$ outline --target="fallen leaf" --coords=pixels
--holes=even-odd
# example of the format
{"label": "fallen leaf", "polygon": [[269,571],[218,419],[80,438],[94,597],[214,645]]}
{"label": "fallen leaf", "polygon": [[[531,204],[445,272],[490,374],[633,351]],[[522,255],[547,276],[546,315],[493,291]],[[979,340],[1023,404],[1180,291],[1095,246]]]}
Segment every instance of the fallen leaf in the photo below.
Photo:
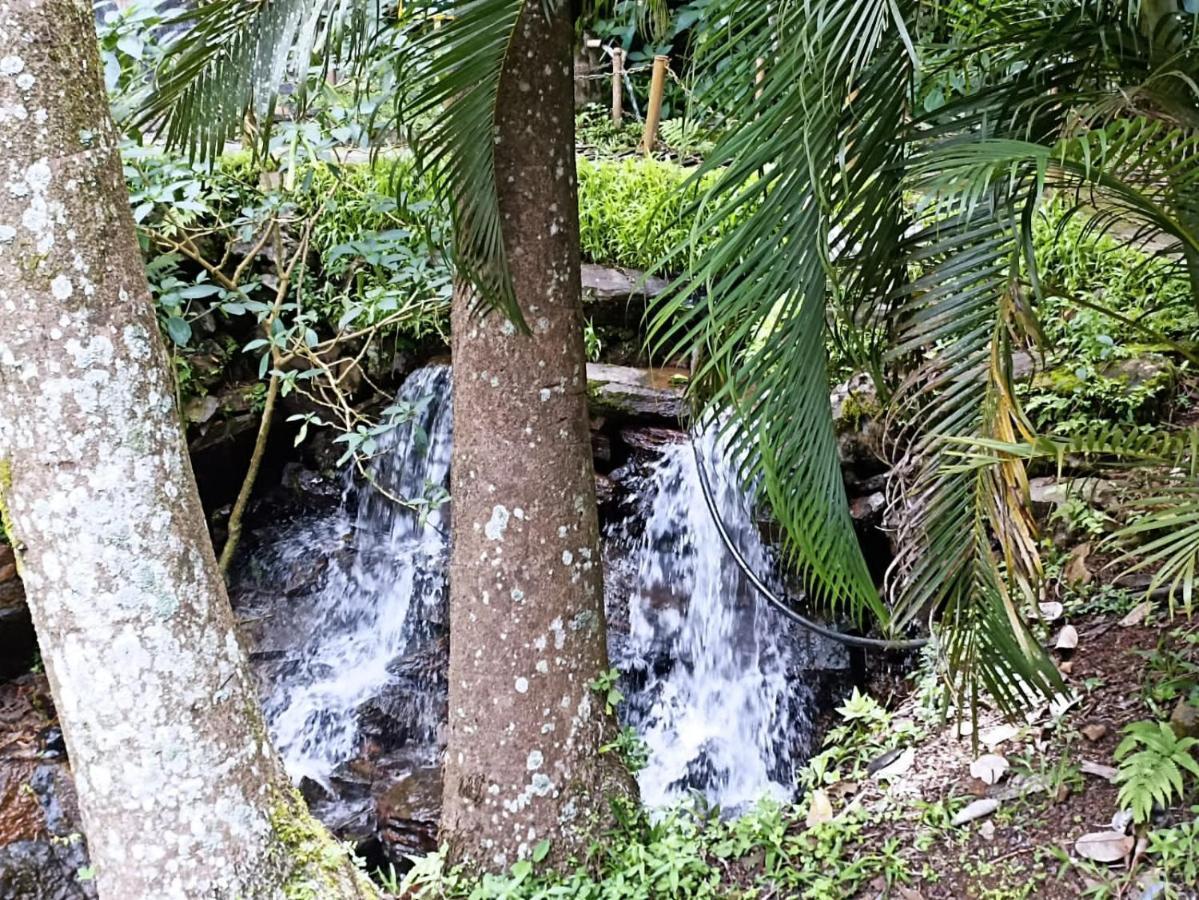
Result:
{"label": "fallen leaf", "polygon": [[1089,542],[1078,545],[1071,553],[1062,572],[1068,585],[1087,585],[1093,580],[1093,575],[1086,565],[1087,559],[1091,551],[1091,544]]}
{"label": "fallen leaf", "polygon": [[1086,760],[1080,761],[1080,772],[1101,778],[1114,783],[1118,771],[1113,767]]}
{"label": "fallen leaf", "polygon": [[818,788],[812,792],[809,805],[809,810],[805,821],[808,828],[814,827],[815,825],[831,821],[833,817],[833,811],[830,799],[824,790]]}
{"label": "fallen leaf", "polygon": [[1108,729],[1106,725],[1102,723],[1089,723],[1080,728],[1081,733],[1089,742],[1097,742],[1107,735]]}
{"label": "fallen leaf", "polygon": [[1133,820],[1133,813],[1129,810],[1119,810],[1113,816],[1111,822],[1111,830],[1121,833],[1126,833]]}
{"label": "fallen leaf", "polygon": [[1074,626],[1068,625],[1063,626],[1059,633],[1054,647],[1059,650],[1073,650],[1077,648],[1078,644],[1078,634]]}
{"label": "fallen leaf", "polygon": [[1054,601],[1038,603],[1038,608],[1041,619],[1048,622],[1052,622],[1061,618],[1064,612],[1064,607],[1060,602]]}
{"label": "fallen leaf", "polygon": [[1132,627],[1140,624],[1145,620],[1153,605],[1151,601],[1144,601],[1134,608],[1123,618],[1119,622],[1120,627]]}
{"label": "fallen leaf", "polygon": [[1020,729],[1007,723],[979,731],[979,741],[991,751],[1001,744],[1014,738],[1020,734]]}
{"label": "fallen leaf", "polygon": [[1108,831],[1088,833],[1079,838],[1075,844],[1075,852],[1082,858],[1101,863],[1114,863],[1124,860],[1132,850],[1135,843],[1134,838],[1117,832]]}
{"label": "fallen leaf", "polygon": [[992,798],[987,798],[974,801],[957,813],[951,821],[951,825],[958,826],[992,814],[1000,807],[1000,800]]}
{"label": "fallen leaf", "polygon": [[1000,781],[1009,768],[1009,762],[1003,757],[996,754],[985,754],[970,764],[970,776],[981,780],[988,785],[993,785]]}
{"label": "fallen leaf", "polygon": [[874,778],[880,780],[890,780],[906,774],[912,768],[915,758],[915,748],[908,747],[896,759],[878,770],[873,774]]}
{"label": "fallen leaf", "polygon": [[992,840],[994,837],[996,829],[993,821],[988,820],[979,827],[979,833],[985,840]]}
{"label": "fallen leaf", "polygon": [[1068,660],[1059,664],[1059,670],[1062,674],[1067,676],[1072,674],[1073,662]]}
{"label": "fallen leaf", "polygon": [[1058,694],[1051,702],[1049,708],[1049,713],[1052,718],[1057,718],[1061,716],[1069,709],[1080,701],[1081,697],[1077,694]]}

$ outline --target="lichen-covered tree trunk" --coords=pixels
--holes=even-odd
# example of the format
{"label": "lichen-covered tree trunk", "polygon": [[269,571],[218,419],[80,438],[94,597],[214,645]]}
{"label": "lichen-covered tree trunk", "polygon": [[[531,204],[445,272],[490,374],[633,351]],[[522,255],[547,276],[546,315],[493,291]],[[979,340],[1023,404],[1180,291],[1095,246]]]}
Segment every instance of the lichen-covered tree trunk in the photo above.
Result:
{"label": "lichen-covered tree trunk", "polygon": [[309,818],[271,749],[199,504],[127,200],[114,129],[107,111],[90,3],[79,0],[0,0],[0,513],[17,558],[68,748],[101,897],[114,899],[179,898],[353,897],[370,891],[332,842]]}
{"label": "lichen-covered tree trunk", "polygon": [[452,464],[453,529],[448,738],[442,830],[454,861],[501,871],[548,839],[552,860],[562,861],[582,849],[605,823],[609,796],[630,792],[630,781],[616,755],[599,751],[613,737],[614,720],[589,684],[608,668],[594,478],[586,403],[574,149],[571,25],[563,3],[548,20],[539,1],[526,3],[502,74],[498,103],[496,172],[505,239],[518,300],[532,333],[522,335],[499,312],[481,316],[472,309],[470,290],[460,286],[453,303],[454,441]]}

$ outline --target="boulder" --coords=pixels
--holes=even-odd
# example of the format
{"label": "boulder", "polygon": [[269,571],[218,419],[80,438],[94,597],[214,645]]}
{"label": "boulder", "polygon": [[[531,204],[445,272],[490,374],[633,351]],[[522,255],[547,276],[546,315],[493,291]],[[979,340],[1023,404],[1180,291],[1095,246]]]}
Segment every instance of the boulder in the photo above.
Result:
{"label": "boulder", "polygon": [[684,370],[675,368],[647,369],[591,363],[587,365],[589,404],[592,414],[605,416],[611,420],[677,422],[684,418],[686,413],[685,392],[687,374]]}
{"label": "boulder", "polygon": [[643,317],[648,301],[663,293],[669,284],[665,280],[636,270],[592,264],[582,264],[581,275],[585,315],[596,325],[627,327],[638,327]]}

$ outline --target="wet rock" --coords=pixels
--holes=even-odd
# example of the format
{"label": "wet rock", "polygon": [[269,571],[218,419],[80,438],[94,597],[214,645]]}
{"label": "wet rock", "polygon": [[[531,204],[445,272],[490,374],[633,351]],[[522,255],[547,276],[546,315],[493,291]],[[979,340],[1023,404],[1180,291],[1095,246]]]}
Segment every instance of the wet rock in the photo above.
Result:
{"label": "wet rock", "polygon": [[376,796],[376,807],[379,824],[379,835],[389,859],[397,863],[411,855],[426,854],[437,849],[437,831],[441,813],[442,773],[440,767],[433,765],[420,765],[398,774],[390,785]]}
{"label": "wet rock", "polygon": [[374,746],[376,754],[397,749],[411,742],[426,743],[436,738],[429,724],[444,721],[447,689],[448,655],[448,637],[441,636],[393,661],[388,667],[391,678],[383,688],[360,708],[358,715],[362,735]]}
{"label": "wet rock", "polygon": [[685,416],[686,408],[684,397],[687,373],[680,369],[644,369],[591,363],[587,365],[589,405],[593,415],[603,415],[615,420],[654,421],[679,421]]}
{"label": "wet rock", "polygon": [[650,452],[659,453],[669,446],[687,442],[688,437],[682,430],[660,427],[646,426],[637,428],[626,428],[621,430],[620,435],[622,442],[631,448]]}
{"label": "wet rock", "polygon": [[881,492],[877,492],[854,498],[850,504],[851,517],[857,522],[863,524],[879,524],[882,519],[882,515],[887,505],[885,495]]}
{"label": "wet rock", "polygon": [[612,479],[602,474],[597,474],[595,478],[597,505],[602,508],[609,505],[615,500],[616,494],[616,486]]}
{"label": "wet rock", "polygon": [[87,856],[73,781],[62,750],[61,733],[55,723],[48,685],[43,675],[29,675],[0,686],[0,719],[4,724],[5,753],[0,760],[0,897],[15,900],[75,900],[96,897],[94,885],[86,876]]}
{"label": "wet rock", "polygon": [[0,847],[0,896],[10,900],[90,900],[98,896],[87,869],[87,859],[82,837],[76,836],[71,839],[53,842],[42,840],[17,842]]}
{"label": "wet rock", "polygon": [[0,680],[16,677],[29,670],[36,658],[37,648],[36,637],[28,608],[25,603],[24,589],[17,574],[12,548],[6,544],[0,543]]}

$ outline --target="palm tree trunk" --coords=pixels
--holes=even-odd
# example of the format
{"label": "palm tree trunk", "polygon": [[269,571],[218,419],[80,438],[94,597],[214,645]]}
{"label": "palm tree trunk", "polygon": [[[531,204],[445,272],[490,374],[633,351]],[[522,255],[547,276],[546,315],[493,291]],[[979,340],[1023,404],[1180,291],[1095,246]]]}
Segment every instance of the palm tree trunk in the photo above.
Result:
{"label": "palm tree trunk", "polygon": [[442,828],[454,861],[501,871],[548,839],[551,859],[560,862],[584,849],[604,823],[609,797],[630,794],[631,781],[616,757],[599,751],[613,737],[615,722],[590,685],[608,667],[597,517],[586,398],[574,147],[571,24],[564,2],[548,19],[540,2],[529,0],[518,23],[500,84],[496,138],[496,180],[516,295],[532,333],[522,334],[497,312],[481,317],[472,307],[472,291],[460,284],[453,303],[454,418],[449,725]]}
{"label": "palm tree trunk", "polygon": [[371,894],[346,858],[307,814],[267,741],[263,719],[209,539],[173,400],[172,385],[129,209],[115,131],[107,111],[90,4],[75,0],[0,0],[0,264],[0,510],[17,558],[70,757],[101,898],[261,898],[310,889],[310,896],[351,897]]}

